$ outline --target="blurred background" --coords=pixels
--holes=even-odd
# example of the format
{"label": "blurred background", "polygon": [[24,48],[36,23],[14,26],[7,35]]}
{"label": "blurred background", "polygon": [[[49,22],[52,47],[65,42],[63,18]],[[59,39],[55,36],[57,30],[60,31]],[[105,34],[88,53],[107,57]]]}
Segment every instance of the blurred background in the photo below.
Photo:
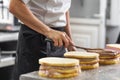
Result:
{"label": "blurred background", "polygon": [[[76,44],[83,47],[98,48],[104,48],[106,44],[111,44],[119,43],[120,37],[119,32],[120,34],[120,0],[72,0],[72,2],[70,10],[70,19],[71,23],[72,37],[75,43]],[[0,80],[9,80],[13,69],[16,52],[16,46],[18,37],[18,33],[20,28],[20,24],[18,19],[13,16],[9,11],[8,9],[9,3],[10,0],[0,0]]]}

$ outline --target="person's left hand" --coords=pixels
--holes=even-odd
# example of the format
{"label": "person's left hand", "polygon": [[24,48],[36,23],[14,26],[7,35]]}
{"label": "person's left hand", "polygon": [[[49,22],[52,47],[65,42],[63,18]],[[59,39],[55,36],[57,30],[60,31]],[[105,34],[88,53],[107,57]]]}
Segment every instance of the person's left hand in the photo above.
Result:
{"label": "person's left hand", "polygon": [[67,48],[68,51],[76,51],[78,49],[74,46],[74,42],[72,41],[71,41],[69,46]]}
{"label": "person's left hand", "polygon": [[69,51],[76,51],[77,50],[75,46],[68,46],[67,49]]}

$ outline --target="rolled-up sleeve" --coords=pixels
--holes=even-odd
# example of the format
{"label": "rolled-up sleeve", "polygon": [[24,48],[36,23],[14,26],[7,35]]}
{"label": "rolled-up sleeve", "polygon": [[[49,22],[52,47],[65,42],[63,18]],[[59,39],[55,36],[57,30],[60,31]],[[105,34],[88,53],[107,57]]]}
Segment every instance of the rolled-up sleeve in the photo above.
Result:
{"label": "rolled-up sleeve", "polygon": [[21,0],[26,4],[31,0]]}

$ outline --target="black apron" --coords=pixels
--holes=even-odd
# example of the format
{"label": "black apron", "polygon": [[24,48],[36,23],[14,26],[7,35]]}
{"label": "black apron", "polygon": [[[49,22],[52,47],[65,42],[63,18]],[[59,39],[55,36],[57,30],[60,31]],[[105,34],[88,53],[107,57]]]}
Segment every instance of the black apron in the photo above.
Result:
{"label": "black apron", "polygon": [[[19,34],[19,38],[18,42],[17,51],[15,63],[13,74],[12,80],[19,80],[20,75],[26,73],[39,70],[39,66],[40,66],[38,63],[38,59],[49,56],[50,57],[63,57],[64,53],[66,52],[64,47],[63,46],[61,47],[56,47],[52,44],[54,43],[50,41],[46,41],[46,37],[43,35],[29,28],[25,25],[22,24],[21,27]],[[61,31],[64,31],[64,27],[61,27],[57,28],[53,28],[53,29]]]}

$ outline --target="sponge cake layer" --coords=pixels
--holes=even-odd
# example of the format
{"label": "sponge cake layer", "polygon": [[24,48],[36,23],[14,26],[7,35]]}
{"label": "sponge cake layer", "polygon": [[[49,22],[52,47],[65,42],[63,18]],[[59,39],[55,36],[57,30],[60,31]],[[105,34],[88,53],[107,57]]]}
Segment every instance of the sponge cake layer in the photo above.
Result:
{"label": "sponge cake layer", "polygon": [[64,58],[52,57],[49,57],[45,58],[39,59],[39,64],[53,66],[74,66],[79,65],[79,60],[75,59]]}
{"label": "sponge cake layer", "polygon": [[85,58],[83,59],[88,58],[96,58],[97,57],[98,59],[99,55],[100,54],[88,52],[83,52],[71,51],[72,52],[67,52],[63,55],[66,57],[68,57],[72,58],[70,57],[75,58],[79,58],[77,59],[81,58]]}

